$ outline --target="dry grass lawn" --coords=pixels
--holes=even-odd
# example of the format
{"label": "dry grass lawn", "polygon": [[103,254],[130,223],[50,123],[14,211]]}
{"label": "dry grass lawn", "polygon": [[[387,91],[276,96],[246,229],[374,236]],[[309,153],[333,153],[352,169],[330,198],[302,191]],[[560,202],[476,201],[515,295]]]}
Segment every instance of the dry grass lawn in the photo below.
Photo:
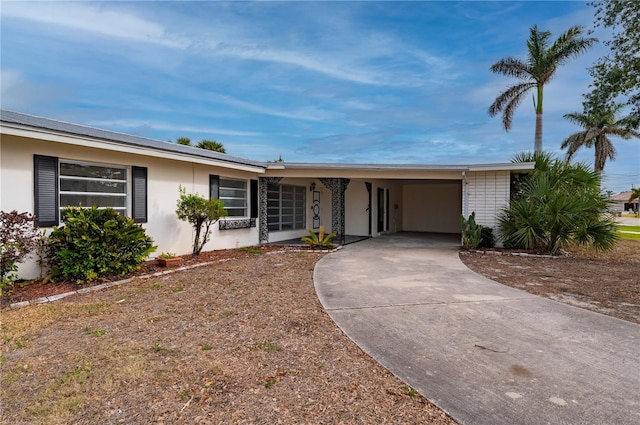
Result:
{"label": "dry grass lawn", "polygon": [[313,289],[312,270],[322,253],[285,253],[260,254],[155,278],[137,279],[123,286],[40,305],[1,312],[1,376],[2,424],[218,424],[222,423],[345,424],[419,423],[446,424],[456,423],[366,355],[339,330],[323,310]]}

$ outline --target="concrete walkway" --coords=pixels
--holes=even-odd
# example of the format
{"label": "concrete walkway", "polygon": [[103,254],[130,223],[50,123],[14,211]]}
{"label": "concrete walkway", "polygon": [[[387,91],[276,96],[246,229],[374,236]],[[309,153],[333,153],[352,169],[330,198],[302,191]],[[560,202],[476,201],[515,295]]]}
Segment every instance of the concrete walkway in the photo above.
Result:
{"label": "concrete walkway", "polygon": [[640,326],[549,300],[498,284],[469,270],[457,257],[457,239],[445,236],[428,237],[412,234],[396,234],[358,243],[326,256],[317,264],[314,274],[316,290],[323,305],[338,326],[367,353],[462,424],[486,425],[543,424],[640,424]]}

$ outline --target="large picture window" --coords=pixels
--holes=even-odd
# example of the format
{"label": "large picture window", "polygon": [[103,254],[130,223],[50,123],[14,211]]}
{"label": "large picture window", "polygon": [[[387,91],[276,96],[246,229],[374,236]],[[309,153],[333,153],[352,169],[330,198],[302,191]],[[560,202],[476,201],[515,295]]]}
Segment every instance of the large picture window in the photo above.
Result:
{"label": "large picture window", "polygon": [[269,231],[297,230],[306,228],[306,187],[287,185],[273,185],[268,187],[267,196],[268,212],[267,222]]}
{"label": "large picture window", "polygon": [[59,203],[60,209],[70,206],[78,206],[89,207],[93,206],[114,208],[120,215],[127,216],[127,190],[128,172],[127,168],[112,166],[106,166],[83,163],[68,162],[61,160],[59,171],[59,194],[60,198]]}
{"label": "large picture window", "polygon": [[100,164],[60,159],[56,157],[34,155],[34,189],[36,224],[40,226],[51,226],[59,224],[61,212],[65,207],[82,205],[84,207],[96,206],[102,208],[110,207],[122,215],[129,215],[135,222],[142,223],[147,222],[147,168],[143,167]]}

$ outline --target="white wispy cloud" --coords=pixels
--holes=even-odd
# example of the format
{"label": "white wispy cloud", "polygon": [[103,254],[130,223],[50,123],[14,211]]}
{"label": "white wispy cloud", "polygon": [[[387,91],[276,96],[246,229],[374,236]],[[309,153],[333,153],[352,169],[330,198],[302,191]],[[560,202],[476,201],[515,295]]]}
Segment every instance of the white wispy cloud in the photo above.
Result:
{"label": "white wispy cloud", "polygon": [[261,136],[263,133],[242,131],[212,127],[181,125],[174,125],[163,122],[159,122],[151,120],[119,119],[115,120],[90,120],[87,125],[99,127],[127,129],[138,128],[147,128],[155,130],[170,131],[177,134],[182,133],[213,134],[217,135],[238,136],[250,137]]}
{"label": "white wispy cloud", "polygon": [[3,2],[1,12],[3,19],[14,18],[58,26],[71,31],[80,31],[107,37],[161,45],[174,48],[183,48],[188,45],[188,41],[169,35],[164,26],[130,13],[118,10],[107,4],[77,3],[71,2],[28,2],[13,1],[9,2]]}
{"label": "white wispy cloud", "polygon": [[297,119],[309,121],[331,121],[338,118],[339,114],[331,111],[319,109],[312,106],[304,106],[298,107],[293,110],[283,110],[273,107],[267,107],[262,104],[254,103],[215,93],[208,93],[207,96],[210,100],[216,100],[221,103],[251,112],[266,115],[291,119]]}
{"label": "white wispy cloud", "polygon": [[[344,25],[340,27],[339,39],[351,39],[353,45],[346,46],[342,43],[330,44],[301,40],[292,47],[285,47],[278,38],[270,43],[261,38],[261,33],[237,29],[251,27],[251,24],[231,14],[225,14],[218,18],[236,20],[237,26],[226,22],[214,30],[198,25],[188,28],[177,29],[178,24],[145,18],[140,11],[129,10],[117,3],[96,4],[92,3],[24,2],[4,2],[1,11],[3,18],[20,19],[67,29],[69,34],[79,31],[99,36],[178,49],[184,49],[192,53],[248,61],[257,61],[289,66],[344,81],[377,86],[417,86],[427,83],[434,84],[442,80],[450,66],[446,60],[400,41],[385,33],[373,31],[364,36]],[[416,72],[404,72],[401,66],[408,63],[417,66]],[[214,24],[206,23],[214,27],[218,24],[214,16]]]}

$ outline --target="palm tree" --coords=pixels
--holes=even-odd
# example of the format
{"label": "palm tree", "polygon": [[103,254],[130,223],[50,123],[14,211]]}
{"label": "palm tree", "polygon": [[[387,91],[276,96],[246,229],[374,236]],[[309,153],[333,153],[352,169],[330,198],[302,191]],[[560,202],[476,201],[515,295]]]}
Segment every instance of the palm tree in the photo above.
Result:
{"label": "palm tree", "polygon": [[617,104],[612,106],[603,106],[599,108],[592,108],[581,113],[576,112],[563,115],[564,117],[572,122],[581,126],[584,131],[577,132],[568,137],[561,145],[561,149],[567,149],[567,161],[569,161],[577,151],[583,146],[589,148],[594,147],[595,153],[594,170],[602,173],[607,159],[615,160],[616,149],[608,136],[617,136],[627,140],[633,137],[640,137],[639,133],[631,127],[631,120],[629,116],[621,119],[616,119],[616,114],[625,106],[621,104]]}
{"label": "palm tree", "polygon": [[553,44],[549,46],[551,35],[550,31],[539,31],[536,24],[530,30],[530,36],[527,42],[528,52],[528,59],[524,61],[513,57],[504,58],[491,66],[490,70],[494,73],[516,78],[520,81],[501,92],[489,108],[489,113],[492,117],[502,112],[502,119],[505,130],[510,130],[514,113],[524,97],[531,89],[535,88],[534,103],[536,114],[535,141],[534,146],[535,151],[542,151],[542,133],[543,91],[544,85],[549,82],[554,75],[557,68],[567,62],[570,58],[575,57],[585,52],[598,39],[581,37],[583,30],[581,26],[573,26],[559,36]]}
{"label": "palm tree", "polygon": [[209,140],[203,139],[195,146],[198,148],[214,151],[222,153],[226,153],[226,149],[224,148],[223,144],[213,140]]}
{"label": "palm tree", "polygon": [[[632,209],[633,207],[634,200],[640,201],[640,188],[632,188],[630,197],[629,198],[628,202],[632,204]],[[640,210],[640,208],[634,208],[636,215],[637,215]]]}

